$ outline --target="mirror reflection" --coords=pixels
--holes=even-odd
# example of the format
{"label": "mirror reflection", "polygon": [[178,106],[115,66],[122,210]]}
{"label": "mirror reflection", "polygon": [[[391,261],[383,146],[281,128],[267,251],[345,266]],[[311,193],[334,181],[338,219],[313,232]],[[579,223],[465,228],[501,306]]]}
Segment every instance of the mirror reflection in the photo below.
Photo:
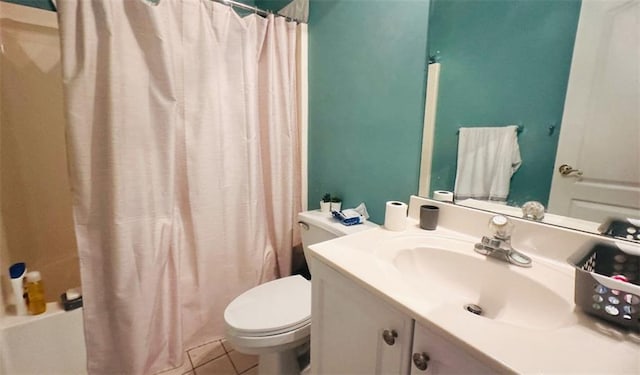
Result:
{"label": "mirror reflection", "polygon": [[[429,20],[429,52],[432,62],[429,72],[429,83],[437,82],[437,91],[427,89],[427,108],[436,108],[432,125],[426,117],[424,142],[433,142],[432,154],[423,156],[423,161],[431,159],[430,168],[421,169],[421,195],[432,196],[433,190],[455,191],[456,179],[470,152],[459,145],[461,128],[518,126],[516,139],[522,162],[507,182],[506,206],[488,201],[489,195],[482,190],[465,204],[522,217],[520,206],[529,201],[539,201],[546,209],[545,220],[549,223],[593,231],[609,217],[640,218],[640,97],[637,20],[640,15],[640,2],[634,0],[604,1],[591,0],[543,1],[494,0],[490,1],[433,0]],[[506,157],[497,153],[483,160],[482,152],[471,157],[480,168],[464,172],[481,181],[491,180],[494,160]]]}

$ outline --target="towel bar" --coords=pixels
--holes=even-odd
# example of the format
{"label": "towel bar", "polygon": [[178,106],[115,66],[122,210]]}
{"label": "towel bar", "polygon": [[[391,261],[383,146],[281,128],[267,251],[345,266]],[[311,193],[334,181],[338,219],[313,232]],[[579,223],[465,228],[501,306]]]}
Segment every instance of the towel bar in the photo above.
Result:
{"label": "towel bar", "polygon": [[[523,132],[524,128],[524,126],[522,125],[517,125],[517,133],[519,134]],[[467,128],[476,127],[488,127],[486,126],[460,126],[463,127],[469,127]],[[459,134],[460,130],[459,128],[456,132],[457,136]],[[504,125],[507,126],[513,126],[511,125]],[[494,126],[497,127],[501,127],[499,126]]]}

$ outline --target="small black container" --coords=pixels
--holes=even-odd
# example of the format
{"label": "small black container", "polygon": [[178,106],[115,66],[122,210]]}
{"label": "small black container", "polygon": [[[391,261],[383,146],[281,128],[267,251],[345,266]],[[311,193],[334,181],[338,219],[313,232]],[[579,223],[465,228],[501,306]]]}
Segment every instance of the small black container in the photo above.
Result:
{"label": "small black container", "polygon": [[427,230],[435,230],[437,226],[439,213],[439,207],[431,205],[422,205],[420,208],[420,228]]}
{"label": "small black container", "polygon": [[79,308],[83,306],[83,301],[82,296],[80,296],[74,299],[70,300],[67,299],[66,293],[62,293],[60,297],[64,310],[67,311],[73,310]]}

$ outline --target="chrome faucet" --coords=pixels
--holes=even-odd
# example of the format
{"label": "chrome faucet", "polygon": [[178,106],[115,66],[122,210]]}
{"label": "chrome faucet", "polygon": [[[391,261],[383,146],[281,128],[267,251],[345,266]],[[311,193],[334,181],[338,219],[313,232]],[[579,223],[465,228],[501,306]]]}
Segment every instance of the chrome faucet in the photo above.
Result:
{"label": "chrome faucet", "polygon": [[523,267],[532,267],[532,262],[531,258],[514,249],[510,242],[513,229],[513,223],[504,216],[500,215],[493,216],[489,223],[489,228],[494,233],[492,237],[483,236],[480,243],[475,243],[474,250],[478,253],[505,261],[509,263]]}

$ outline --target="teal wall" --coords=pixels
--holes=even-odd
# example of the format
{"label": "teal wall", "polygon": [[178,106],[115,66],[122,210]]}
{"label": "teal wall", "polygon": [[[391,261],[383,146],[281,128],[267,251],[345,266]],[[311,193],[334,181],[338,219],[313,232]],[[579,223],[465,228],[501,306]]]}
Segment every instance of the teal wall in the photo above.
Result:
{"label": "teal wall", "polygon": [[[453,190],[456,170],[457,144],[457,131],[460,125],[498,125],[519,124],[524,126],[524,131],[518,136],[523,163],[512,179],[509,201],[519,205],[529,200],[537,200],[547,205],[568,78],[580,7],[580,0],[502,0],[480,1],[456,0],[433,0],[430,19],[429,40],[430,55],[438,54],[442,64],[433,156],[431,190]],[[554,135],[549,135],[548,126],[557,125]]]}
{"label": "teal wall", "polygon": [[425,93],[427,50],[426,52],[429,0],[389,1],[329,0],[312,0],[310,4],[309,41],[309,208],[318,208],[322,195],[327,192],[341,196],[343,200],[343,207],[352,207],[363,201],[367,204],[372,222],[383,223],[385,202],[389,200],[407,201],[410,195],[417,193]]}
{"label": "teal wall", "polygon": [[0,0],[5,2],[23,5],[38,8],[52,11],[56,9],[55,8],[51,0]]}
{"label": "teal wall", "polygon": [[258,8],[266,10],[270,10],[276,12],[284,7],[289,4],[292,0],[255,0],[255,4]]}

